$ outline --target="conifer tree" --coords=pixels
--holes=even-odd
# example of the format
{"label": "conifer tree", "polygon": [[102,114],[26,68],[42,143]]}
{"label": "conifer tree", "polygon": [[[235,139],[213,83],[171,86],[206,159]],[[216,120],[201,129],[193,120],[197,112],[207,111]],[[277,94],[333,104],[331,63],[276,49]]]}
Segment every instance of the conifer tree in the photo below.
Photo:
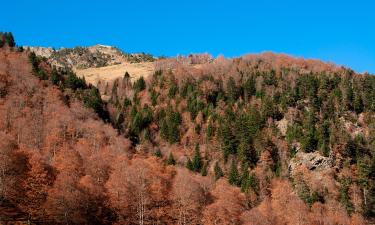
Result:
{"label": "conifer tree", "polygon": [[222,167],[220,167],[218,162],[216,162],[214,167],[215,179],[216,180],[217,180],[222,177],[224,176],[223,172],[221,168]]}
{"label": "conifer tree", "polygon": [[195,172],[199,172],[201,170],[202,166],[202,162],[199,149],[199,144],[196,144],[195,149],[194,155],[193,158],[193,169]]}
{"label": "conifer tree", "polygon": [[6,44],[10,47],[15,47],[16,44],[12,33],[10,32],[5,32],[3,35],[3,45],[4,43]]}
{"label": "conifer tree", "polygon": [[234,161],[236,160],[233,160],[231,166],[228,179],[230,184],[235,185],[237,186],[239,183],[239,175],[236,162]]}
{"label": "conifer tree", "polygon": [[172,153],[171,151],[170,153],[167,160],[167,164],[170,165],[175,165],[176,163],[176,162]]}
{"label": "conifer tree", "polygon": [[194,169],[193,164],[190,158],[188,158],[188,160],[186,164],[186,168],[190,170],[190,171],[194,171]]}
{"label": "conifer tree", "polygon": [[0,34],[0,48],[2,48],[4,46],[5,38],[3,33],[1,31]]}
{"label": "conifer tree", "polygon": [[207,170],[207,163],[204,163],[201,170],[201,175],[203,176],[207,176],[208,171]]}
{"label": "conifer tree", "polygon": [[161,158],[162,156],[162,154],[159,148],[154,154],[156,157]]}

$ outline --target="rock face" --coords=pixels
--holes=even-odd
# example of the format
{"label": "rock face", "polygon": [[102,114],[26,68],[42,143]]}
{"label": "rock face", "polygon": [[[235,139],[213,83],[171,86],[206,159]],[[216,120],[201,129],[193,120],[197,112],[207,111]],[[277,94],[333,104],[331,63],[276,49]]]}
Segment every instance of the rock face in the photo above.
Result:
{"label": "rock face", "polygon": [[44,47],[34,47],[24,46],[23,48],[30,51],[35,53],[36,55],[48,58],[52,57],[50,56],[56,51],[53,48],[49,47],[48,48]]}
{"label": "rock face", "polygon": [[292,176],[293,175],[298,167],[303,166],[310,170],[311,171],[320,171],[329,169],[333,167],[334,162],[334,158],[333,156],[325,157],[321,155],[317,152],[306,153],[302,152],[298,152],[294,158],[290,161],[289,168],[289,172]]}
{"label": "rock face", "polygon": [[24,48],[29,50],[35,53],[36,55],[48,58],[49,62],[54,66],[58,67],[69,68],[74,70],[79,69],[96,68],[109,66],[116,65],[126,62],[132,63],[147,62],[151,62],[156,59],[151,55],[143,53],[128,54],[123,52],[119,49],[111,46],[103,45],[98,44],[93,46],[87,47],[63,48],[56,50],[51,48],[37,47],[32,47],[24,46]]}

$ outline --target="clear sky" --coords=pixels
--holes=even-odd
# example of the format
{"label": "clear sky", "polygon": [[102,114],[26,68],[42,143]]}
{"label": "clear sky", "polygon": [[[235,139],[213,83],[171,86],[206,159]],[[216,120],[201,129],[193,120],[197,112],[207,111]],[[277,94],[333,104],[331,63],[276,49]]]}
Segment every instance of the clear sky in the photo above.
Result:
{"label": "clear sky", "polygon": [[189,0],[185,1],[169,0],[101,0],[10,0],[1,2],[0,30],[13,32],[19,45],[63,47],[85,46],[99,43],[116,46],[127,52],[147,52],[156,55],[174,56],[178,54],[183,54],[207,52],[213,55],[223,54],[228,57],[239,56],[246,53],[257,53],[265,51],[280,52],[307,58],[316,58],[350,67],[359,72],[368,71],[375,74],[375,0],[305,0],[256,0],[232,0],[228,1],[212,0]]}

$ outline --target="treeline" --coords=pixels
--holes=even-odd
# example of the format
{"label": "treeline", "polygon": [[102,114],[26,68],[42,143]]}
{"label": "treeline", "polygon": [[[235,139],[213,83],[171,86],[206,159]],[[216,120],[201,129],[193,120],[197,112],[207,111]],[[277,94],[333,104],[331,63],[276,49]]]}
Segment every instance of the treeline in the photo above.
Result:
{"label": "treeline", "polygon": [[[345,121],[357,120],[359,115],[364,113],[369,119],[373,117],[375,110],[375,78],[370,75],[357,75],[352,70],[343,68],[336,71],[301,73],[293,69],[285,68],[278,72],[272,69],[264,70],[260,61],[254,66],[245,66],[237,59],[236,63],[232,62],[230,70],[224,75],[212,73],[194,77],[184,74],[177,74],[170,71],[157,71],[146,83],[142,77],[132,84],[128,82],[125,86],[117,85],[110,94],[118,115],[123,119],[114,121],[122,132],[131,136],[139,144],[150,142],[157,148],[164,142],[155,142],[159,137],[166,143],[178,145],[188,145],[192,151],[185,164],[188,169],[206,175],[207,168],[217,160],[212,152],[202,156],[199,146],[203,143],[207,146],[219,144],[222,155],[222,163],[215,163],[215,172],[217,179],[225,174],[230,183],[241,188],[245,192],[250,190],[260,196],[258,180],[254,173],[266,151],[269,156],[269,168],[273,177],[286,176],[288,163],[298,151],[307,153],[316,152],[326,157],[338,154],[346,159],[350,165],[356,166],[361,176],[351,180],[351,184],[355,184],[364,190],[366,203],[362,208],[364,216],[374,216],[375,197],[374,186],[371,175],[374,168],[363,162],[373,161],[375,157],[372,146],[372,139],[366,139],[361,133],[354,137],[343,128]],[[309,198],[305,198],[310,205],[315,202],[322,202],[329,197],[309,191]],[[342,187],[343,193],[340,202],[348,209],[348,213],[352,212],[350,205],[351,199]],[[274,138],[286,141],[287,153],[282,156]],[[276,123],[284,118],[288,120],[285,134],[281,134]],[[186,132],[192,130],[195,134],[188,134],[190,142],[186,143]],[[164,156],[166,161],[170,158],[174,160],[172,153]],[[182,118],[187,113],[189,118]],[[157,128],[151,124],[158,124]],[[128,92],[122,92],[125,88]]]}
{"label": "treeline", "polygon": [[64,69],[58,68],[60,69],[53,68],[52,71],[47,71],[48,66],[46,62],[46,59],[38,56],[32,51],[29,55],[29,60],[32,66],[33,74],[37,76],[40,80],[48,80],[54,85],[58,86],[65,94],[66,92],[65,99],[68,105],[69,103],[69,98],[77,98],[83,102],[86,106],[93,109],[97,113],[99,117],[105,121],[108,121],[109,117],[105,104],[102,100],[98,89],[91,84],[87,84],[84,77],[82,78],[78,77],[75,73],[68,68]]}
{"label": "treeline", "polygon": [[[128,73],[111,83],[100,83],[96,89],[68,70],[50,68],[46,61],[32,53],[28,56],[34,76],[30,76],[26,54],[10,51],[11,58],[1,50],[1,63],[8,62],[7,70],[0,74],[12,74],[5,77],[5,93],[0,96],[3,104],[0,108],[0,156],[3,161],[0,165],[0,206],[5,200],[29,215],[30,221],[55,224],[152,224],[156,222],[170,224],[365,224],[364,218],[371,220],[375,213],[375,154],[374,150],[375,130],[374,96],[375,79],[368,75],[358,75],[348,69],[308,71],[309,66],[274,67],[268,60],[231,59],[209,60],[201,69],[180,64],[175,70],[158,70],[150,77],[131,80]],[[92,109],[106,121],[110,122],[118,131],[97,119],[88,107]],[[307,156],[319,159],[314,165],[304,166]],[[106,103],[101,100],[100,93],[106,96]]]}
{"label": "treeline", "polygon": [[9,46],[10,47],[15,47],[16,45],[13,35],[11,32],[0,32],[0,48],[4,46],[5,45]]}

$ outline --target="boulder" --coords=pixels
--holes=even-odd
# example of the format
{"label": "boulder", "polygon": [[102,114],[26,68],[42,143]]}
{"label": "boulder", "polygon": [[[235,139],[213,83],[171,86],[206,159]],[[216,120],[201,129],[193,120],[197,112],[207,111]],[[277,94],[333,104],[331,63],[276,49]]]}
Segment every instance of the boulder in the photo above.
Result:
{"label": "boulder", "polygon": [[318,152],[305,153],[299,151],[295,156],[290,162],[289,167],[288,166],[289,173],[293,175],[297,168],[301,166],[305,166],[308,170],[313,171],[318,171],[327,170],[333,167],[334,163],[334,158],[332,154],[328,157],[323,156]]}

